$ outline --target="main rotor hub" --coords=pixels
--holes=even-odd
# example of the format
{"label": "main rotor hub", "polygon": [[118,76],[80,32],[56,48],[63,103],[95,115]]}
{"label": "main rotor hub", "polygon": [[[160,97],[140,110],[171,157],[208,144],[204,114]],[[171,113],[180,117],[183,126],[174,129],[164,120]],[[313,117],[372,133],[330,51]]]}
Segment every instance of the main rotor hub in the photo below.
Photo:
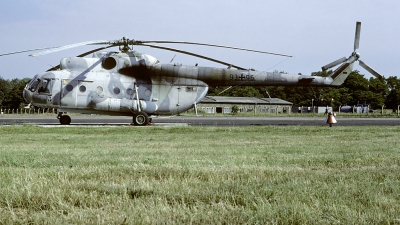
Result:
{"label": "main rotor hub", "polygon": [[356,57],[356,59],[359,59],[360,57],[360,53],[356,52],[354,52],[353,51],[352,56]]}
{"label": "main rotor hub", "polygon": [[131,46],[134,42],[134,40],[132,40],[128,39],[130,38],[124,37],[120,40],[116,42],[118,43],[115,43],[119,45],[119,50],[123,52],[127,52],[128,51],[132,49],[128,46],[131,44]]}

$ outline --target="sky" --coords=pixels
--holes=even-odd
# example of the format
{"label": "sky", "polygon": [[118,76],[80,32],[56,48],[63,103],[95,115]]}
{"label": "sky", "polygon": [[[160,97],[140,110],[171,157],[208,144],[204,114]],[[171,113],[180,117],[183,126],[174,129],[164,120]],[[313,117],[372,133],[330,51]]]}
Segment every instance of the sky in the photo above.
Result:
{"label": "sky", "polygon": [[[353,51],[356,21],[362,21],[360,47],[358,51],[363,61],[386,77],[393,76],[400,76],[400,68],[397,64],[400,51],[400,31],[399,27],[400,17],[400,1],[392,0],[354,0],[350,1],[338,0],[240,0],[204,0],[200,1],[184,0],[173,0],[169,1],[155,0],[140,1],[134,0],[74,0],[64,1],[42,0],[14,0],[1,2],[0,11],[0,54],[30,49],[59,46],[94,40],[115,40],[124,37],[137,40],[167,40],[197,42],[238,47],[291,55],[292,58],[210,47],[170,44],[163,45],[208,56],[246,68],[252,68],[257,70],[271,72],[276,70],[294,74],[300,73],[309,75],[313,72],[320,71],[322,66],[342,57],[348,57]],[[74,56],[101,46],[85,46],[38,57],[29,57],[32,52],[0,57],[0,77],[7,79],[32,77],[60,63],[61,58]],[[225,68],[225,66],[183,54],[136,45],[135,50],[155,57],[162,63],[169,63],[174,58],[174,63]],[[372,76],[356,63],[355,68],[368,79]]]}

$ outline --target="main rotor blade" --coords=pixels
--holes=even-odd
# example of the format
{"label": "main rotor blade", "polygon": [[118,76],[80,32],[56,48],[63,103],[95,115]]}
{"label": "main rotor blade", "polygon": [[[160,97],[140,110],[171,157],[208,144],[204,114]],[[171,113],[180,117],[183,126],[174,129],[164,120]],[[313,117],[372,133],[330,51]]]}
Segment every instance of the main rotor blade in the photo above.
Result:
{"label": "main rotor blade", "polygon": [[15,54],[23,53],[25,52],[38,51],[47,49],[51,49],[61,47],[59,46],[57,47],[52,47],[42,48],[27,50],[20,51],[8,53],[0,54],[0,56],[10,55]]}
{"label": "main rotor blade", "polygon": [[240,70],[246,70],[245,68],[241,67],[225,62],[215,59],[201,55],[185,51],[173,48],[166,47],[153,45],[147,44],[141,44],[141,45],[150,47],[155,48],[176,52],[193,56],[211,61],[225,65],[231,67],[236,68]]}
{"label": "main rotor blade", "polygon": [[341,63],[345,62],[348,59],[345,57],[343,57],[339,59],[326,65],[322,67],[322,70],[325,71],[340,64]]}
{"label": "main rotor blade", "polygon": [[355,38],[354,47],[354,51],[358,49],[359,47],[360,38],[361,26],[361,22],[357,22],[356,25]]}
{"label": "main rotor blade", "polygon": [[112,45],[110,46],[108,46],[95,49],[84,53],[77,56],[75,57],[84,57],[92,53],[105,49],[113,47],[116,47]]}
{"label": "main rotor blade", "polygon": [[[84,53],[77,56],[75,57],[83,57],[95,52],[105,49],[112,47],[115,47],[113,46],[106,46],[108,47],[103,47],[92,50]],[[46,72],[53,71],[60,69],[60,65],[56,65],[58,66],[55,66],[47,70]]]}
{"label": "main rotor blade", "polygon": [[78,43],[67,45],[52,48],[48,48],[47,50],[40,52],[29,55],[33,57],[34,57],[47,54],[56,52],[61,51],[68,49],[69,49],[86,45],[93,44],[102,44],[108,41],[101,40],[97,40],[95,41],[89,41]]}
{"label": "main rotor blade", "polygon": [[205,46],[216,47],[232,49],[245,51],[254,52],[258,53],[275,55],[279,56],[290,57],[294,57],[290,55],[288,55],[275,53],[262,51],[247,49],[235,47],[218,45],[201,43],[192,42],[176,41],[168,41],[162,40],[156,41],[140,41],[136,40],[135,43],[135,45],[143,45],[143,43],[162,43],[169,44],[167,43],[178,44],[183,44],[200,45]]}
{"label": "main rotor blade", "polygon": [[369,72],[370,73],[379,79],[383,79],[383,76],[372,68],[363,62],[364,61],[358,60],[359,61],[359,65]]}

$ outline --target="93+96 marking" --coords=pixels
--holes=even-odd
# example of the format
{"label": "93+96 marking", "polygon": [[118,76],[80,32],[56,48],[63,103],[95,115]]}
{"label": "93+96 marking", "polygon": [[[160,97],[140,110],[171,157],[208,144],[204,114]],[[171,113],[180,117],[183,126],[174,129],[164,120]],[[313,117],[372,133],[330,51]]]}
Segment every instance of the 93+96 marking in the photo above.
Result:
{"label": "93+96 marking", "polygon": [[230,74],[230,80],[241,81],[255,81],[254,76],[255,75],[247,75],[241,74],[240,76],[236,74],[234,75],[235,74]]}

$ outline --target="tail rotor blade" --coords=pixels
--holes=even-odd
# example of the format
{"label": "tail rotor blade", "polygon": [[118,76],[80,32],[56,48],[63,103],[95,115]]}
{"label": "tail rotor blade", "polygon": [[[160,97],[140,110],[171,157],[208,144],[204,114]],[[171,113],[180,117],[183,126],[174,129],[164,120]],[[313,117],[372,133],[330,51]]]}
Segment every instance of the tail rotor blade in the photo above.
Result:
{"label": "tail rotor blade", "polygon": [[379,79],[383,79],[383,76],[372,68],[363,62],[364,61],[358,60],[359,61],[359,65],[362,67],[377,78]]}
{"label": "tail rotor blade", "polygon": [[325,71],[342,63],[346,61],[347,59],[348,58],[345,57],[341,58],[324,66],[322,68],[323,71]]}
{"label": "tail rotor blade", "polygon": [[361,22],[357,22],[356,25],[355,38],[354,47],[354,51],[358,49],[359,47],[360,38],[361,26]]}

